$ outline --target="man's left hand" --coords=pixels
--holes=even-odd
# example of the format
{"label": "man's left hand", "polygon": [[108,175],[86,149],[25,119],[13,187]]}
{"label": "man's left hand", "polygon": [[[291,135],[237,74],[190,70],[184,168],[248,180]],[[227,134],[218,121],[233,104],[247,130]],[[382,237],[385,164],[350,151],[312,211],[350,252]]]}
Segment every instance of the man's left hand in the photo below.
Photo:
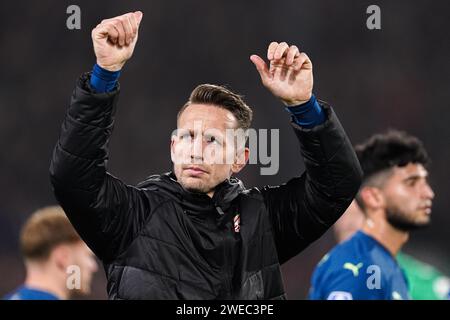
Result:
{"label": "man's left hand", "polygon": [[285,42],[278,43],[273,41],[268,47],[267,56],[270,63],[269,68],[262,58],[257,55],[252,55],[250,59],[256,67],[260,75],[263,85],[271,91],[276,97],[280,98],[285,105],[290,106],[299,105],[306,102],[311,98],[313,85],[312,63],[308,56],[302,52],[294,45],[290,46]]}

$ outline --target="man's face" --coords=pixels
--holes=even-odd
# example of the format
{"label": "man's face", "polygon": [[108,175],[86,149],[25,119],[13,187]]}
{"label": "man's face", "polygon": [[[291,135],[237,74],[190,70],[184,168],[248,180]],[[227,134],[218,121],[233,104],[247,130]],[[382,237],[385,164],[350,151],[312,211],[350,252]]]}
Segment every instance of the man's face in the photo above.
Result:
{"label": "man's face", "polygon": [[391,225],[401,230],[407,231],[428,225],[430,220],[432,201],[434,194],[428,182],[427,178],[428,174],[426,169],[420,164],[415,164],[411,163],[403,167],[395,167],[392,174],[388,179],[381,190],[385,200],[385,206],[386,218]]}
{"label": "man's face", "polygon": [[[229,139],[230,135],[237,126],[237,120],[230,111],[213,105],[197,104],[192,104],[183,111],[178,120],[178,126],[176,134],[172,136],[171,145],[171,154],[174,165],[174,172],[179,183],[186,189],[193,192],[208,193],[211,197],[215,187],[233,174],[240,171],[248,158],[248,148],[236,149],[235,139]],[[239,160],[236,154],[240,155]]]}
{"label": "man's face", "polygon": [[86,295],[90,294],[91,290],[91,284],[94,273],[98,270],[98,266],[95,257],[93,253],[84,242],[80,241],[71,246],[71,256],[72,264],[78,266],[80,269],[81,280],[80,283],[80,289],[76,291],[76,295]]}

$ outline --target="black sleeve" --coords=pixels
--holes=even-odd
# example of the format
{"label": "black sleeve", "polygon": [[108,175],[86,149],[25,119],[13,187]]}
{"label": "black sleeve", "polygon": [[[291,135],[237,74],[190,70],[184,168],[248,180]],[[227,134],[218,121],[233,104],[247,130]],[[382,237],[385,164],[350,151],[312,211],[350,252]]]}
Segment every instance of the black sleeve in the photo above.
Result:
{"label": "black sleeve", "polygon": [[50,178],[56,197],[79,234],[97,256],[104,260],[112,259],[129,245],[140,229],[150,211],[150,204],[147,193],[141,189],[126,185],[118,179],[106,172],[108,156],[108,144],[114,122],[114,115],[119,94],[119,87],[113,92],[96,94],[91,90],[89,83],[90,74],[86,73],[80,78],[72,95],[70,104],[63,122],[59,139],[54,149],[50,166]]}
{"label": "black sleeve", "polygon": [[267,186],[261,189],[271,222],[280,263],[283,263],[300,252],[312,242],[319,238],[345,211],[358,191],[362,178],[362,173],[359,162],[352,146],[332,108],[321,101],[327,117],[326,122],[311,129],[302,128],[293,121],[290,121],[301,146],[301,153],[307,170],[299,177],[294,178],[279,186]]}

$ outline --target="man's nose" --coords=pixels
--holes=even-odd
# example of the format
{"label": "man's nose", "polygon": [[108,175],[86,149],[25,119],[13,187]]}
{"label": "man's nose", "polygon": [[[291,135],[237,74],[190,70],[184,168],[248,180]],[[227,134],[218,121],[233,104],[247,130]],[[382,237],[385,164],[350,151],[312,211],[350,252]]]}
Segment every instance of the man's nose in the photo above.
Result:
{"label": "man's nose", "polygon": [[435,195],[431,187],[427,182],[424,187],[424,196],[428,199],[432,200],[433,199]]}
{"label": "man's nose", "polygon": [[194,138],[191,148],[192,146],[191,153],[191,159],[194,160],[198,161],[202,161],[203,157],[203,140],[200,134]]}
{"label": "man's nose", "polygon": [[95,271],[96,273],[98,269],[98,265],[96,260],[95,259],[94,257],[92,260],[91,267],[91,271],[95,273]]}

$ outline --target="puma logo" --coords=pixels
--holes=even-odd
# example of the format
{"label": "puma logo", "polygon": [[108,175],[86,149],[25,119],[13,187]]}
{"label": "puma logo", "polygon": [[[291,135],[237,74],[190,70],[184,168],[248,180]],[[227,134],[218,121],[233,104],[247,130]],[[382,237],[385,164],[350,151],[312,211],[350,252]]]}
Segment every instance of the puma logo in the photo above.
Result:
{"label": "puma logo", "polygon": [[353,274],[356,278],[359,274],[359,270],[362,268],[363,264],[364,263],[359,263],[356,265],[353,264],[349,262],[346,262],[343,266],[343,268],[348,270],[352,271]]}

